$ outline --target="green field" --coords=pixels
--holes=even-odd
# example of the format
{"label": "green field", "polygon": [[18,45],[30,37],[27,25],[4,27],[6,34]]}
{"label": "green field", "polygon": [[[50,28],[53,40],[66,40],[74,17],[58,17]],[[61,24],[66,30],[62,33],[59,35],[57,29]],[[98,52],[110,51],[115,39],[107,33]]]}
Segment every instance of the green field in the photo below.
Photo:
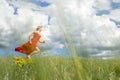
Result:
{"label": "green field", "polygon": [[[17,61],[11,57],[6,57],[4,58],[0,58],[0,80],[119,80],[120,72],[120,60],[118,59],[112,59],[104,60],[100,59],[82,58],[75,59],[71,58],[59,57],[41,57],[37,58],[33,57],[32,60],[28,61],[25,58],[24,61],[26,63],[19,63],[23,66],[20,66],[15,63]],[[77,65],[76,63],[77,61]]]}

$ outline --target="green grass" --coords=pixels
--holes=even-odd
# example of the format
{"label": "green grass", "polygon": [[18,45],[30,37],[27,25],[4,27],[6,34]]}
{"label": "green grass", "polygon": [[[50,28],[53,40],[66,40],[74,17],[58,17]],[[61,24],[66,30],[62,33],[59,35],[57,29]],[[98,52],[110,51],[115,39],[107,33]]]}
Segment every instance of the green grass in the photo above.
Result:
{"label": "green grass", "polygon": [[86,80],[118,80],[118,79],[120,75],[120,60],[114,59],[105,60],[99,59],[81,58],[77,59],[81,64],[75,64],[75,62],[74,60],[70,58],[58,57],[47,57],[33,58],[33,62],[25,64],[22,68],[20,68],[14,63],[14,59],[11,57],[7,57],[5,58],[0,58],[0,80],[82,80],[84,79],[80,79],[79,75],[80,77],[81,75],[77,73],[79,72],[83,73],[75,66],[78,66],[82,65],[83,69],[85,69],[81,71],[84,71],[84,75],[82,75],[86,77]]}

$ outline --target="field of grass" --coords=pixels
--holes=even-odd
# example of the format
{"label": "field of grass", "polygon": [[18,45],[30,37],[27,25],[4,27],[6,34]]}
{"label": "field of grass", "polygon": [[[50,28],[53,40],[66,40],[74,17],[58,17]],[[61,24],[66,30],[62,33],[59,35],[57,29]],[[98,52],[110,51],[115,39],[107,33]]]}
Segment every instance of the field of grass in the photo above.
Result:
{"label": "field of grass", "polygon": [[[118,59],[113,59],[105,60],[99,59],[81,58],[77,59],[79,64],[75,65],[76,64],[74,60],[75,59],[70,58],[58,57],[48,57],[32,58],[32,61],[27,61],[25,58],[23,62],[25,63],[19,63],[23,66],[21,66],[15,63],[17,61],[11,57],[6,57],[4,58],[0,58],[0,80],[86,80],[119,80],[120,72],[120,60]],[[79,66],[81,66],[83,67],[79,69]],[[80,61],[80,65],[79,63]],[[79,73],[80,71],[80,75]]]}

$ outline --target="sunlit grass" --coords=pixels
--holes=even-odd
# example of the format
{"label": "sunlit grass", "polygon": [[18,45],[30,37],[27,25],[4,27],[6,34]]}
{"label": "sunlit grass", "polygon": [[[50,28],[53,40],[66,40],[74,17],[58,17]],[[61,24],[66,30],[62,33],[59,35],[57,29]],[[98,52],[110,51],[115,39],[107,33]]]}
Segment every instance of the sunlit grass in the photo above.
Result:
{"label": "sunlit grass", "polygon": [[[21,58],[20,62],[22,59],[24,63],[25,64],[22,67],[15,63],[16,60],[14,58],[10,57],[5,57],[7,58],[0,58],[0,80],[80,80],[78,76],[79,76],[77,70],[78,70],[75,65],[74,60],[73,62],[72,58],[58,57],[39,57],[36,58],[34,57],[31,62],[31,60],[28,60],[24,58]],[[87,80],[118,80],[118,79],[120,76],[120,64],[119,59],[112,59],[106,60],[98,59],[82,58],[77,59],[81,62],[85,72],[85,76]],[[77,65],[80,66],[80,64]],[[22,64],[23,64],[23,63],[19,63]]]}

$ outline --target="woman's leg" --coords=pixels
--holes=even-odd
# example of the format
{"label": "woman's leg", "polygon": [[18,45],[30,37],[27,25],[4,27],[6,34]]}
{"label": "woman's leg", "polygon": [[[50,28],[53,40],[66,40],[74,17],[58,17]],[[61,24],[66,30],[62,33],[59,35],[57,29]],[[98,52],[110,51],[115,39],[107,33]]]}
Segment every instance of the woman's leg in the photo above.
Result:
{"label": "woman's leg", "polygon": [[27,58],[30,59],[31,57],[30,53],[28,56],[27,54]]}
{"label": "woman's leg", "polygon": [[40,52],[40,50],[37,46],[33,52],[30,53],[32,54],[27,55],[27,58],[30,59],[32,55],[36,54]]}
{"label": "woman's leg", "polygon": [[40,53],[40,50],[37,46],[35,49],[31,54],[32,55],[39,53]]}

